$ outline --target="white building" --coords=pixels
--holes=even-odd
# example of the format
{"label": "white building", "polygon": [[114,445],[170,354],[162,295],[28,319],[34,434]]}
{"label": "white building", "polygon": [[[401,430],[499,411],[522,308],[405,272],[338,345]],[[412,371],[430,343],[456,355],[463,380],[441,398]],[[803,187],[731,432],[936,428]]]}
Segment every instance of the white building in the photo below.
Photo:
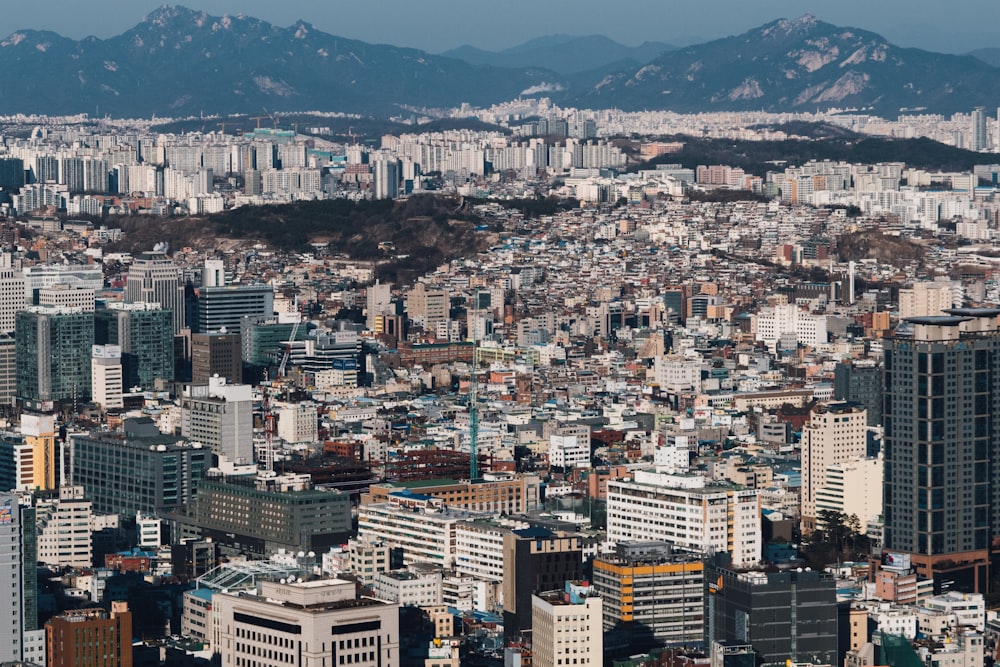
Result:
{"label": "white building", "polygon": [[349,557],[349,569],[364,585],[370,586],[374,583],[376,575],[381,572],[387,572],[390,568],[390,545],[376,536],[368,535],[363,537],[351,538],[348,543]]}
{"label": "white building", "polygon": [[212,644],[220,655],[222,667],[265,667],[277,665],[292,667],[339,667],[346,664],[355,667],[396,667],[400,664],[398,605],[356,597],[354,581],[329,579],[294,583],[262,581],[259,595],[250,593],[236,594],[217,593],[212,597],[213,629]]}
{"label": "white building", "polygon": [[415,606],[420,607],[438,605],[442,604],[442,569],[434,568],[428,571],[400,570],[376,573],[373,587],[376,598],[388,602],[397,603],[401,606]]}
{"label": "white building", "polygon": [[315,444],[318,439],[318,414],[316,404],[309,402],[282,404],[278,406],[277,435],[287,443],[302,443]]}
{"label": "white building", "polygon": [[435,563],[447,568],[453,567],[455,558],[456,527],[459,522],[486,516],[485,514],[444,508],[440,504],[425,500],[410,502],[403,493],[392,493],[390,502],[362,504],[358,511],[358,539],[381,540],[403,549],[403,564],[408,565],[419,562]]}
{"label": "white building", "polygon": [[816,515],[825,510],[841,512],[848,517],[857,516],[863,528],[872,517],[880,516],[882,512],[883,484],[883,458],[861,458],[828,466],[825,472],[825,485],[816,492],[815,499]]}
{"label": "white building", "polygon": [[563,468],[582,468],[591,466],[591,454],[589,437],[583,438],[577,435],[562,435],[554,434],[550,436],[549,461],[550,465]]}
{"label": "white building", "polygon": [[250,385],[228,384],[225,378],[211,377],[208,385],[193,385],[188,388],[181,400],[182,416],[181,434],[186,438],[205,444],[217,455],[224,455],[229,461],[253,461],[253,439],[252,391]]}
{"label": "white building", "polygon": [[654,361],[654,370],[653,374],[654,380],[663,391],[672,392],[693,392],[700,391],[701,385],[701,374],[702,362],[697,359],[689,359],[683,355],[672,354],[664,356],[657,356]]}
{"label": "white building", "polygon": [[60,489],[58,499],[39,500],[36,505],[38,562],[53,566],[91,567],[93,563],[92,536],[91,530],[92,510],[91,502],[85,499],[85,491],[83,486],[67,486]]}
{"label": "white building", "polygon": [[92,350],[91,370],[92,374],[92,400],[106,410],[123,408],[123,374],[121,358],[121,347],[117,345],[93,345]]}
{"label": "white building", "polygon": [[827,343],[827,324],[825,315],[814,315],[802,309],[797,304],[780,304],[761,308],[754,320],[756,327],[756,335],[755,339],[773,345],[786,336],[793,336],[798,344],[814,346]]}
{"label": "white building", "polygon": [[[900,289],[898,301],[900,318],[943,315],[942,311],[953,307],[956,303],[956,288],[960,291],[960,287],[949,281],[915,282],[912,287]],[[962,303],[959,298],[958,303]]]}
{"label": "white building", "polygon": [[704,476],[669,474],[646,470],[636,470],[631,479],[608,481],[607,522],[607,540],[612,544],[624,541],[666,541],[680,547],[706,553],[731,552],[734,565],[738,567],[760,562],[762,545],[761,541],[760,504],[757,490],[739,488],[729,485],[707,485]]}

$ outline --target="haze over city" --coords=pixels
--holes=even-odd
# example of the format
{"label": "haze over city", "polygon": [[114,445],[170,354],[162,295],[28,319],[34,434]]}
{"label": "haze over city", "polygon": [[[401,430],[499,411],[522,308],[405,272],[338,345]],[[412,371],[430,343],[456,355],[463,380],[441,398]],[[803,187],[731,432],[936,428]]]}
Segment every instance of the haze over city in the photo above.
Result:
{"label": "haze over city", "polygon": [[[1000,41],[990,27],[1000,24],[1000,3],[983,0],[961,3],[943,3],[930,0],[886,0],[872,3],[861,0],[816,4],[788,0],[748,3],[737,0],[721,0],[711,3],[685,3],[660,0],[626,0],[611,6],[599,0],[512,0],[496,3],[454,0],[353,2],[315,2],[311,0],[291,0],[279,3],[256,0],[205,0],[187,4],[193,9],[216,15],[245,13],[284,27],[301,19],[329,33],[371,42],[413,47],[436,53],[465,44],[493,50],[510,47],[535,37],[561,33],[577,35],[602,34],[630,46],[645,41],[662,41],[682,46],[742,32],[774,19],[812,13],[823,21],[877,32],[899,45],[960,54],[975,48],[1000,46]],[[153,0],[48,0],[35,3],[9,3],[4,8],[5,33],[23,29],[51,30],[75,40],[91,35],[104,39],[130,28],[144,15],[164,3]]]}

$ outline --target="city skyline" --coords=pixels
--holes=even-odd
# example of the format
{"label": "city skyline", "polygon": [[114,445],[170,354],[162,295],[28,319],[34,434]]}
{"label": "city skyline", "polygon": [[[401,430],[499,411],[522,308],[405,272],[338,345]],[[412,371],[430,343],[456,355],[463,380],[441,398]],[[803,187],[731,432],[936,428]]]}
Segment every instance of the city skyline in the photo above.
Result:
{"label": "city skyline", "polygon": [[[328,33],[369,42],[419,48],[435,54],[466,44],[489,50],[503,50],[534,38],[557,34],[583,35],[600,34],[632,46],[646,41],[660,41],[683,46],[741,33],[770,21],[812,13],[825,22],[876,32],[899,46],[962,54],[976,48],[1000,47],[1000,40],[989,30],[976,28],[1000,22],[1000,4],[980,1],[953,7],[925,0],[888,0],[874,5],[856,0],[816,7],[788,0],[769,2],[765,14],[758,6],[727,0],[719,0],[708,9],[672,5],[655,0],[629,0],[614,13],[594,0],[580,0],[571,4],[554,0],[540,4],[517,0],[497,5],[460,3],[455,0],[441,0],[420,4],[389,0],[374,4],[321,5],[303,0],[292,0],[279,5],[257,1],[205,0],[178,4],[216,16],[244,13],[284,27],[301,19]],[[39,4],[6,8],[7,35],[20,30],[49,30],[74,39],[92,36],[104,39],[125,31],[163,3],[156,0],[100,0],[84,4],[52,0]]]}

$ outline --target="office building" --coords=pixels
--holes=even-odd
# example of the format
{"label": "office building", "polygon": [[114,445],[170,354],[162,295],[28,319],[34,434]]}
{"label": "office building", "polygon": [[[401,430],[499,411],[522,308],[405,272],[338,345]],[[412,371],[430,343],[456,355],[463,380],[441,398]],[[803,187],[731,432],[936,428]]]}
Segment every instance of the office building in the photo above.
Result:
{"label": "office building", "polygon": [[731,552],[735,563],[742,566],[752,565],[760,561],[762,548],[759,498],[758,491],[726,484],[710,484],[702,476],[664,473],[649,470],[636,470],[630,479],[609,480],[607,507],[608,540],[612,543],[627,541],[666,541],[680,548],[703,553]]}
{"label": "office building", "polygon": [[190,385],[181,400],[182,419],[181,433],[185,438],[202,443],[214,454],[235,462],[252,462],[254,455],[253,434],[252,394],[250,385],[230,384],[222,377],[210,377],[207,385]]}
{"label": "office building", "polygon": [[26,640],[37,628],[37,590],[35,524],[33,508],[20,505],[18,496],[12,493],[0,492],[0,579],[4,584],[0,589],[0,639],[0,662],[18,662],[29,658]]}
{"label": "office building", "polygon": [[16,342],[12,335],[0,334],[0,405],[13,405],[16,399],[17,391],[17,367]]}
{"label": "office building", "polygon": [[1000,432],[994,417],[1000,397],[1000,331],[997,326],[998,309],[952,309],[947,315],[910,318],[906,327],[885,342],[884,463],[884,545],[886,552],[908,554],[918,574],[927,579],[950,580],[955,591],[988,592],[988,568],[991,540],[1000,533]]}
{"label": "office building", "polygon": [[48,658],[47,667],[79,667],[84,664],[93,667],[132,667],[132,616],[126,602],[111,602],[110,612],[98,607],[67,611],[53,617],[45,626]]}
{"label": "office building", "polygon": [[831,464],[826,468],[824,486],[815,492],[815,506],[818,516],[822,516],[824,511],[828,511],[841,513],[848,518],[857,517],[862,528],[868,525],[870,521],[882,514],[882,500],[884,469],[882,457],[871,457]]}
{"label": "office building", "polygon": [[302,324],[296,328],[295,324],[299,319],[297,314],[288,316],[279,314],[276,318],[265,319],[246,317],[242,318],[240,328],[243,361],[250,365],[263,366],[276,364],[280,359],[294,331],[296,341],[306,341],[308,327]]}
{"label": "office building", "polygon": [[597,556],[593,562],[593,586],[603,599],[603,630],[623,632],[630,647],[645,650],[659,644],[680,644],[691,645],[702,642],[704,631],[704,563],[700,555],[675,551],[666,542],[625,542],[617,544],[615,554]]}
{"label": "office building", "polygon": [[121,348],[116,345],[94,345],[92,349],[92,366],[91,370],[92,382],[92,400],[106,410],[123,408],[123,374],[121,356]]}
{"label": "office building", "polygon": [[447,290],[439,289],[430,289],[422,282],[416,284],[412,290],[407,294],[406,311],[409,318],[413,323],[423,327],[426,332],[436,332],[441,325],[447,326],[450,316],[450,294]]}
{"label": "office building", "polygon": [[988,138],[987,125],[987,118],[984,107],[978,106],[973,109],[971,116],[971,143],[970,148],[974,151],[983,151],[990,147]]}
{"label": "office building", "polygon": [[960,299],[956,299],[956,291],[961,289],[955,283],[942,281],[915,283],[909,288],[900,288],[898,300],[900,318],[905,319],[913,317],[940,316],[945,311],[952,308],[956,302],[960,303]]}
{"label": "office building", "polygon": [[275,405],[278,411],[277,428],[277,434],[284,442],[289,443],[307,444],[311,446],[316,444],[318,440],[318,408],[316,404],[311,402],[300,402],[298,403],[283,403]]}
{"label": "office building", "polygon": [[91,527],[93,517],[92,504],[86,497],[84,488],[80,486],[64,486],[59,489],[57,496],[48,496],[39,498],[36,503],[37,541],[37,562],[53,567],[65,567],[88,568],[93,566],[93,547]]}
{"label": "office building", "polygon": [[344,664],[359,667],[397,667],[400,663],[399,606],[357,596],[355,582],[331,579],[286,583],[263,581],[259,595],[247,592],[236,594],[217,593],[212,598],[212,612],[217,619],[212,644],[219,651],[221,667],[269,667],[275,665],[294,667],[339,667]]}
{"label": "office building", "polygon": [[0,490],[41,491],[54,490],[59,480],[54,415],[35,414],[26,412],[22,414],[19,432],[4,432],[0,437]]}
{"label": "office building", "polygon": [[95,343],[102,345],[115,345],[120,346],[124,389],[139,387],[146,390],[153,389],[157,380],[172,380],[174,376],[174,361],[173,314],[154,303],[137,302],[127,303],[113,302],[95,312]]}
{"label": "office building", "polygon": [[505,514],[520,514],[540,509],[540,479],[535,475],[505,475],[488,473],[476,481],[446,479],[426,480],[411,483],[401,482],[386,482],[370,485],[367,495],[362,496],[362,504],[369,502],[388,502],[392,494],[409,490],[424,496],[429,496],[442,500],[449,508]]}
{"label": "office building", "polygon": [[366,325],[367,329],[374,331],[376,327],[376,320],[377,316],[395,314],[395,309],[391,302],[392,292],[392,285],[389,283],[383,283],[376,281],[374,285],[368,286],[366,290]]}
{"label": "office building", "polygon": [[726,556],[720,555],[707,565],[705,572],[705,646],[711,646],[716,642],[751,645],[757,657],[757,664],[790,662],[833,665],[837,663],[837,613],[835,580],[831,574],[813,571],[760,572],[729,569]]}
{"label": "office building", "polygon": [[805,534],[815,529],[817,516],[816,496],[826,485],[827,466],[853,461],[865,457],[867,446],[867,416],[864,409],[857,405],[846,403],[817,404],[811,412],[809,422],[803,426],[801,444],[802,480],[801,497],[802,527]]}
{"label": "office building", "polygon": [[79,309],[35,307],[17,313],[15,337],[18,399],[25,401],[54,401],[71,400],[84,402],[90,399],[91,387],[91,356],[94,339],[94,314],[84,312]]}
{"label": "office building", "polygon": [[173,323],[172,334],[176,335],[185,327],[184,286],[180,279],[179,270],[172,260],[163,252],[152,251],[143,253],[135,259],[129,269],[125,287],[125,301],[133,303],[138,302],[159,304],[160,308],[170,311]]}
{"label": "office building", "polygon": [[446,508],[441,501],[432,497],[414,493],[401,492],[391,494],[388,502],[362,504],[358,509],[358,539],[384,540],[394,547],[401,549],[403,564],[408,565],[418,562],[430,562],[448,569],[454,565],[456,527],[460,522],[481,518],[486,515],[457,509]]}
{"label": "office building", "polygon": [[532,667],[556,667],[568,665],[594,666],[599,667],[604,664],[603,647],[603,633],[601,628],[602,610],[602,598],[593,587],[584,583],[567,581],[563,588],[539,593],[532,596]]}
{"label": "office building", "polygon": [[70,483],[85,487],[95,512],[102,514],[118,514],[124,517],[134,517],[137,513],[158,514],[173,511],[189,502],[193,495],[196,481],[203,476],[211,464],[211,452],[199,443],[191,443],[177,437],[161,434],[150,418],[126,418],[120,430],[100,429],[70,436]]}
{"label": "office building", "polygon": [[847,360],[836,364],[834,371],[834,400],[855,403],[863,407],[867,414],[867,422],[869,426],[880,426],[882,422],[883,381],[881,368],[873,361],[864,361],[858,362]]}
{"label": "office building", "polygon": [[3,252],[0,256],[0,332],[7,333],[13,333],[15,329],[15,317],[17,312],[25,308],[28,303],[26,297],[26,282],[21,272],[13,267],[11,254]]}
{"label": "office building", "polygon": [[207,385],[211,377],[224,378],[228,383],[237,384],[242,381],[242,356],[241,337],[239,333],[214,331],[205,333],[194,333],[191,337],[192,383],[200,385]]}
{"label": "office building", "polygon": [[[535,593],[561,588],[567,582],[582,579],[583,552],[582,535],[563,532],[555,532],[542,528],[536,527],[512,531],[504,536],[504,577],[502,586],[503,600],[504,634],[507,638],[514,639],[531,630],[533,599]],[[599,621],[595,620],[594,626],[598,626]]]}
{"label": "office building", "polygon": [[84,312],[93,312],[95,308],[96,293],[93,289],[58,284],[43,288],[38,291],[38,306],[78,308]]}
{"label": "office building", "polygon": [[278,475],[263,473],[253,475],[229,475],[215,474],[198,481],[196,497],[183,514],[174,517],[186,531],[197,531],[202,537],[210,538],[227,550],[261,556],[276,553],[280,548],[288,551],[323,552],[333,545],[345,543],[351,532],[352,515],[350,497],[344,493],[313,488],[309,475]]}
{"label": "office building", "polygon": [[199,288],[197,304],[197,321],[193,330],[199,332],[220,331],[224,329],[229,332],[239,332],[243,317],[268,319],[274,317],[274,295],[273,286],[266,284],[254,284],[252,285],[230,285]]}

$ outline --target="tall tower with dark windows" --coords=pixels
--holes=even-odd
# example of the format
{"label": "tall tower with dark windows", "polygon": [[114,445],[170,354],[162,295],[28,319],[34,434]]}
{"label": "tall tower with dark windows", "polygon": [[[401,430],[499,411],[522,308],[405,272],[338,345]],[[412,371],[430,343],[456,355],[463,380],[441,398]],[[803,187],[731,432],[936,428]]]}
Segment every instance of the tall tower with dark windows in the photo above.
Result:
{"label": "tall tower with dark windows", "polygon": [[908,318],[885,346],[884,454],[884,547],[887,552],[909,554],[918,574],[960,590],[986,592],[989,585],[989,552],[992,536],[1000,534],[1000,430],[1000,422],[993,415],[1000,413],[1000,309],[949,309],[947,315]]}

